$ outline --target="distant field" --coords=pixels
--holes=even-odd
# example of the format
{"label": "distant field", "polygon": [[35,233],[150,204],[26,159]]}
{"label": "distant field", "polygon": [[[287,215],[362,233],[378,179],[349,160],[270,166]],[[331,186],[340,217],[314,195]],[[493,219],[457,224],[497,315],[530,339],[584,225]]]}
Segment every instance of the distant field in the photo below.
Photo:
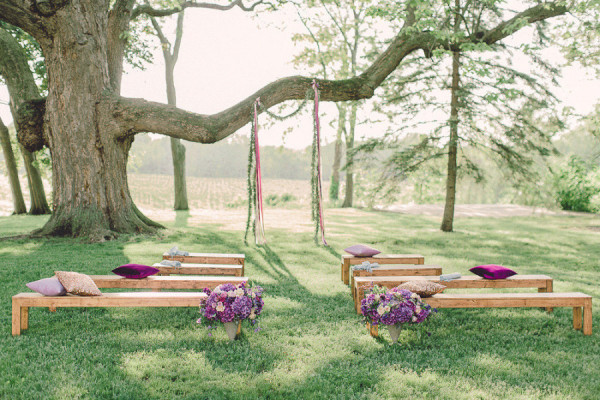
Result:
{"label": "distant field", "polygon": [[[245,179],[233,178],[211,178],[187,177],[187,184],[189,204],[191,209],[212,209],[243,208],[247,199],[247,185]],[[173,208],[173,177],[169,175],[133,175],[128,176],[131,193],[135,202],[140,208],[150,210],[169,209]],[[308,206],[310,199],[310,182],[298,180],[279,180],[263,179],[263,196],[266,203],[268,196],[290,194],[295,198],[283,204],[279,201],[277,206],[294,207]],[[10,188],[7,176],[0,175],[0,216],[9,215],[13,209]],[[26,203],[29,201],[29,197],[25,175],[20,180]],[[49,197],[51,188],[50,184],[46,181],[46,189]],[[324,182],[323,192],[328,193],[328,182]]]}

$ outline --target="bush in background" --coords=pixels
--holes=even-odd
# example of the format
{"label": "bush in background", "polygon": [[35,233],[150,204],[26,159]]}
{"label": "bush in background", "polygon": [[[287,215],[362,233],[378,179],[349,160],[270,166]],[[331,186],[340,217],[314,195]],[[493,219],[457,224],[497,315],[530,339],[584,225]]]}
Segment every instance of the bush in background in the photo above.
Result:
{"label": "bush in background", "polygon": [[575,156],[571,156],[568,162],[554,176],[554,184],[556,192],[556,198],[560,206],[564,210],[591,212],[598,212],[600,204],[598,204],[600,200],[600,181],[598,168],[590,168],[582,160]]}

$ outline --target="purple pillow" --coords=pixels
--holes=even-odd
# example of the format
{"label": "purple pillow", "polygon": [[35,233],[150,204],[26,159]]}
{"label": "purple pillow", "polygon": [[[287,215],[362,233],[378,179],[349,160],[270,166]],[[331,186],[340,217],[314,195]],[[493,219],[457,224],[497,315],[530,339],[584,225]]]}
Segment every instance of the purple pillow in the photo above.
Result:
{"label": "purple pillow", "polygon": [[490,264],[488,265],[481,265],[470,269],[470,271],[477,275],[486,279],[494,280],[499,279],[504,279],[517,274],[516,272],[508,268],[498,265]]}
{"label": "purple pillow", "polygon": [[362,244],[357,244],[344,249],[346,252],[357,257],[371,257],[380,253],[382,252],[366,245]]}
{"label": "purple pillow", "polygon": [[64,287],[56,277],[42,279],[32,282],[26,284],[27,287],[32,290],[45,296],[62,296],[66,295],[66,291]]}
{"label": "purple pillow", "polygon": [[111,271],[120,276],[130,279],[141,279],[155,274],[159,272],[159,269],[149,266],[145,265],[133,264],[127,264],[119,267]]}

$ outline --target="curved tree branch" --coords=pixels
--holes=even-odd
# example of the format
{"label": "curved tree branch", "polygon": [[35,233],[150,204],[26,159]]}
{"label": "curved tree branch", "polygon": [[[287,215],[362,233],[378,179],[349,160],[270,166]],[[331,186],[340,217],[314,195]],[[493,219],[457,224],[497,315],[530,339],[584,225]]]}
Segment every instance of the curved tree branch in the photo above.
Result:
{"label": "curved tree branch", "polygon": [[33,35],[39,40],[43,37],[48,37],[41,15],[34,13],[29,7],[28,2],[21,0],[0,0],[0,19],[20,28]]}
{"label": "curved tree branch", "polygon": [[274,8],[272,3],[260,0],[250,6],[245,6],[242,0],[235,0],[227,5],[223,5],[211,3],[198,3],[194,1],[186,1],[181,3],[180,6],[168,9],[156,9],[149,5],[148,4],[140,5],[134,9],[131,15],[131,19],[134,19],[143,14],[153,17],[162,17],[171,15],[179,12],[187,8],[201,8],[218,10],[223,11],[229,10],[237,6],[244,11],[253,11],[255,7],[261,4],[267,4]]}
{"label": "curved tree branch", "polygon": [[[214,143],[232,134],[250,121],[252,106],[257,97],[260,97],[263,110],[285,101],[304,99],[312,81],[312,78],[298,76],[280,79],[269,84],[232,107],[219,113],[211,115],[201,115],[189,112],[170,106],[141,99],[133,99],[113,96],[105,98],[103,110],[120,124],[118,131],[131,135],[141,132],[154,132],[195,142]],[[388,75],[392,73],[406,56],[418,49],[444,48],[450,50],[461,45],[440,39],[430,32],[409,33],[402,30],[389,46],[364,73],[351,79],[341,80],[318,80],[321,101],[337,101],[358,100],[371,97],[376,89]],[[535,6],[518,14],[512,18],[485,32],[480,38],[465,38],[463,42],[482,42],[492,44],[508,36],[525,25],[517,23],[521,20],[531,23],[566,13],[567,9],[563,5],[546,4]]]}

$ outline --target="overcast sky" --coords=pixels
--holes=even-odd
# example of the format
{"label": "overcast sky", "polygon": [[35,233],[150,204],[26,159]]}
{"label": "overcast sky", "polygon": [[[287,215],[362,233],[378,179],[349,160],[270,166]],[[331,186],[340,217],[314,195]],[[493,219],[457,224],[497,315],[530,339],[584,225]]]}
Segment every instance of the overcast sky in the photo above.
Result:
{"label": "overcast sky", "polygon": [[[245,98],[266,84],[278,78],[302,73],[293,69],[290,60],[299,50],[291,40],[291,31],[301,29],[300,25],[289,18],[286,22],[290,29],[284,31],[271,27],[257,28],[258,21],[246,13],[236,9],[225,12],[197,9],[189,9],[186,13],[182,46],[175,72],[178,106],[184,109],[204,114],[219,112]],[[581,114],[589,113],[600,97],[600,84],[597,79],[576,67],[565,70],[558,96],[566,105],[572,106]],[[162,53],[156,48],[155,63],[143,71],[129,69],[124,77],[122,95],[129,97],[141,97],[155,101],[166,102]],[[307,122],[286,137],[285,145],[294,148],[301,148],[309,145],[312,139],[311,122]],[[284,125],[278,124],[261,130],[261,144],[281,145]],[[326,123],[334,114],[332,105],[328,104],[322,108],[325,113],[329,112],[322,122],[324,139],[329,142],[333,140],[336,131]],[[7,106],[8,94],[5,87],[0,87],[0,115],[7,126],[12,120]],[[261,25],[266,25],[266,17],[262,16]],[[242,129],[241,133],[246,134],[247,129]],[[267,118],[261,114],[261,119]]]}

